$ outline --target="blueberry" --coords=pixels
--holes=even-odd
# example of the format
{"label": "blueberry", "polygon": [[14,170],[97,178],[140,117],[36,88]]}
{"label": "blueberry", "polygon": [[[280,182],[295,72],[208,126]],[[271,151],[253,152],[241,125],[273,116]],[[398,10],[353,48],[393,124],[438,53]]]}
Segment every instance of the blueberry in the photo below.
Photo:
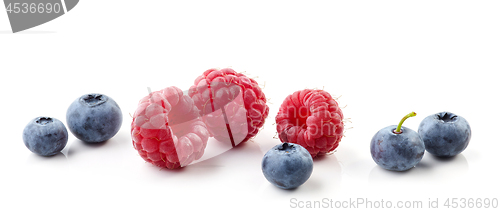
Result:
{"label": "blueberry", "polygon": [[26,126],[23,131],[23,139],[24,143],[29,150],[39,155],[44,156],[50,156],[54,155],[58,153],[66,146],[68,139],[68,133],[66,128],[62,122],[57,119],[49,117],[37,117],[29,122]]}
{"label": "blueberry", "polygon": [[402,127],[402,134],[397,134],[393,132],[397,126],[393,125],[382,129],[375,134],[371,141],[370,148],[372,157],[375,162],[384,169],[396,171],[404,171],[410,169],[420,162],[424,154],[425,150],[424,142],[421,139],[418,133],[408,128]]}
{"label": "blueberry", "polygon": [[112,98],[102,94],[86,94],[75,100],[69,107],[67,111],[66,118],[68,127],[74,136],[83,141],[91,143],[103,142],[113,137],[120,129],[122,122],[122,113],[120,108]]}
{"label": "blueberry", "polygon": [[464,151],[468,145],[471,138],[471,129],[469,123],[462,117],[449,112],[441,112],[428,116],[420,123],[418,132],[425,144],[425,147],[428,152],[439,157],[452,157]]}
{"label": "blueberry", "polygon": [[423,157],[425,150],[424,142],[423,142],[418,133],[408,128],[403,127],[402,124],[406,118],[417,115],[413,111],[402,119],[399,125],[392,125],[379,130],[373,137],[370,144],[370,149],[373,160],[380,166],[385,169],[395,171],[404,171],[410,169],[420,162]]}
{"label": "blueberry", "polygon": [[283,189],[293,189],[305,183],[309,178],[313,169],[313,161],[309,152],[303,147],[297,144],[287,143],[282,143],[275,146],[264,155],[262,162],[262,170],[266,179],[274,185]]}

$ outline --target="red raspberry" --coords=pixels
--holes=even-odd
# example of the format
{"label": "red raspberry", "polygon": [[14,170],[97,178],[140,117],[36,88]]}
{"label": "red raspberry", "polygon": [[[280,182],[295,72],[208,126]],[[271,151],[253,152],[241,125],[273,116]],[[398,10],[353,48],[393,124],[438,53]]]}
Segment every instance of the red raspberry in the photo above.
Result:
{"label": "red raspberry", "polygon": [[343,114],[337,103],[328,92],[321,90],[306,89],[301,91],[297,91],[287,97],[282,104],[276,117],[277,129],[279,137],[282,142],[296,143],[306,148],[310,153],[312,157],[323,155],[336,149],[343,136],[344,123],[342,122],[343,118]]}
{"label": "red raspberry", "polygon": [[198,109],[194,105],[192,99],[186,95],[177,87],[169,87],[160,91],[156,91],[140,100],[138,107],[134,114],[131,126],[131,131],[134,148],[138,151],[140,156],[148,162],[160,167],[166,167],[169,169],[173,169],[185,166],[198,159],[203,155],[208,140],[209,134],[205,125],[200,118]]}
{"label": "red raspberry", "polygon": [[209,69],[196,79],[193,86],[189,90],[189,96],[193,98],[194,103],[200,110],[200,114],[205,122],[210,133],[215,139],[226,143],[230,142],[233,147],[254,137],[263,125],[269,113],[269,108],[266,104],[266,98],[257,82],[241,73],[236,73],[232,68],[226,68],[222,69]]}

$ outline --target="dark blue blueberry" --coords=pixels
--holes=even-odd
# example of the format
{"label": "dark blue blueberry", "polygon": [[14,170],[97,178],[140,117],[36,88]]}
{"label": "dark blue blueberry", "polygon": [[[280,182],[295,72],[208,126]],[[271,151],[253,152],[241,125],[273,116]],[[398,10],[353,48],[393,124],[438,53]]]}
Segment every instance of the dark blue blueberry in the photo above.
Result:
{"label": "dark blue blueberry", "polygon": [[309,152],[303,147],[297,144],[289,143],[282,143],[275,146],[264,155],[262,162],[262,170],[266,179],[274,185],[283,189],[293,189],[305,183],[309,178],[313,169],[313,161]]}
{"label": "dark blue blueberry", "polygon": [[106,141],[114,136],[120,129],[122,122],[122,113],[120,108],[112,98],[102,94],[86,94],[75,100],[70,106],[67,111],[66,118],[68,127],[74,136],[83,141],[93,143]]}
{"label": "dark blue blueberry", "polygon": [[425,144],[425,147],[428,152],[439,157],[450,157],[458,154],[465,150],[469,143],[471,136],[471,129],[469,124],[464,118],[449,112],[443,112],[431,115],[422,120],[419,126],[418,132]]}
{"label": "dark blue blueberry", "polygon": [[49,117],[37,117],[31,121],[27,124],[23,131],[23,139],[24,143],[28,149],[34,153],[43,156],[50,156],[54,155],[58,153],[66,146],[68,139],[68,133],[66,128],[62,122],[57,119]]}
{"label": "dark blue blueberry", "polygon": [[424,154],[425,150],[424,142],[421,139],[418,133],[408,128],[403,127],[401,128],[402,134],[397,134],[393,132],[397,127],[395,124],[384,128],[377,132],[373,137],[371,141],[370,147],[372,158],[377,164],[385,169],[395,171],[404,171],[410,169],[420,162]]}

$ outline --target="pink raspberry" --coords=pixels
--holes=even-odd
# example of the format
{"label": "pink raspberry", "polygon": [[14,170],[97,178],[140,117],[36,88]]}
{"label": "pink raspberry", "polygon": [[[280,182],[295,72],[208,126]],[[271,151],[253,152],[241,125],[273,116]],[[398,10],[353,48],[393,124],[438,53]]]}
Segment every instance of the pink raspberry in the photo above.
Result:
{"label": "pink raspberry", "polygon": [[194,105],[192,99],[186,95],[178,88],[172,86],[159,91],[154,92],[140,100],[138,107],[134,114],[131,126],[131,133],[134,147],[139,153],[144,160],[157,166],[172,169],[183,167],[200,158],[203,154],[208,140],[209,134],[205,124],[201,121],[198,109]]}
{"label": "pink raspberry", "polygon": [[269,108],[266,104],[266,98],[257,82],[241,73],[236,73],[232,68],[226,68],[222,69],[209,69],[196,79],[193,86],[189,90],[189,95],[193,100],[203,118],[211,135],[217,140],[226,143],[230,142],[233,147],[242,142],[247,141],[258,133],[259,129],[263,126],[269,112]]}
{"label": "pink raspberry", "polygon": [[321,90],[304,89],[306,90],[297,91],[287,97],[282,104],[276,117],[277,130],[279,137],[282,142],[296,143],[306,148],[310,153],[312,157],[320,156],[330,152],[336,149],[343,136],[344,123],[342,122],[343,118],[343,114],[337,103],[328,92]]}

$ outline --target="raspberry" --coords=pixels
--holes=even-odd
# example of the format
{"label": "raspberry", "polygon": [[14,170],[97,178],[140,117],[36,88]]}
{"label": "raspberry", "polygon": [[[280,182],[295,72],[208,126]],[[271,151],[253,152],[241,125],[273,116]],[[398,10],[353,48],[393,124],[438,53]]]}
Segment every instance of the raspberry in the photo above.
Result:
{"label": "raspberry", "polygon": [[279,137],[282,142],[296,143],[304,147],[308,150],[312,157],[320,156],[330,152],[336,149],[343,136],[344,123],[342,122],[343,118],[343,114],[337,103],[328,92],[321,90],[306,89],[301,91],[297,91],[287,97],[282,104],[276,117],[277,130]]}
{"label": "raspberry", "polygon": [[200,158],[203,154],[208,140],[209,134],[205,124],[201,121],[198,110],[194,105],[192,99],[186,95],[184,95],[180,89],[172,86],[159,91],[154,92],[140,100],[138,107],[134,114],[131,126],[131,133],[134,147],[139,153],[144,160],[157,166],[172,169],[183,167]]}
{"label": "raspberry", "polygon": [[269,113],[269,108],[266,104],[266,98],[257,82],[241,73],[236,73],[232,68],[226,68],[222,69],[209,69],[196,79],[193,86],[189,90],[189,96],[193,98],[194,103],[199,110],[203,120],[206,124],[211,136],[217,140],[226,143],[230,142],[233,147],[254,137],[263,125]]}

